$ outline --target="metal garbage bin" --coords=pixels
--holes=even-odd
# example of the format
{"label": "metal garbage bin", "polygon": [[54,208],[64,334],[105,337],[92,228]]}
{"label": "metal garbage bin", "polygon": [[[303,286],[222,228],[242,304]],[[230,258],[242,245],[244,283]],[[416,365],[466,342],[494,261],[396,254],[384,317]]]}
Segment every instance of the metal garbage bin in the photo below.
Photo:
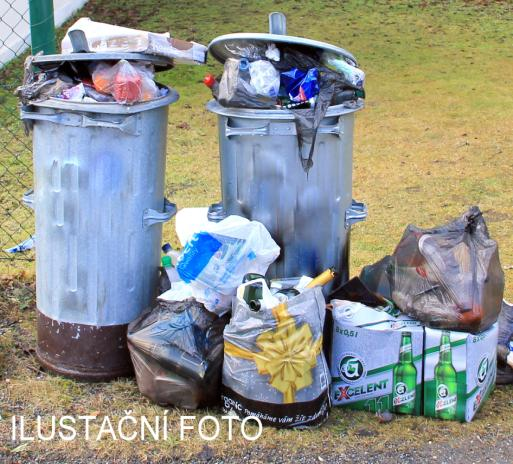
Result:
{"label": "metal garbage bin", "polygon": [[176,212],[176,206],[164,198],[164,184],[168,106],[178,100],[178,93],[170,89],[168,94],[154,100],[129,106],[112,103],[88,103],[67,101],[54,98],[22,108],[21,117],[33,131],[34,191],[33,201],[36,223],[36,273],[38,328],[37,356],[42,365],[59,374],[86,380],[105,380],[132,373],[132,367],[126,342],[127,325],[152,303],[156,295],[163,222],[168,221]]}
{"label": "metal garbage bin", "polygon": [[[340,273],[335,281],[325,287],[326,292],[349,279],[349,246],[351,225],[366,218],[367,210],[365,205],[352,199],[352,163],[354,114],[364,106],[361,102],[347,106],[343,104],[330,106],[318,130],[312,167],[308,173],[301,166],[294,113],[290,110],[227,108],[212,100],[207,105],[207,109],[218,115],[222,202],[226,215],[237,214],[263,223],[281,248],[280,258],[270,267],[267,275],[272,278],[305,275],[315,276],[329,267],[335,267]],[[285,33],[284,21],[279,21],[278,34],[228,34],[214,39],[209,46],[210,53],[222,64],[229,57],[239,57],[237,50],[252,50],[268,43],[282,44],[299,47],[303,50],[325,50],[348,57],[355,62],[354,57],[343,49],[309,39],[280,35]],[[269,21],[273,28],[273,14]],[[310,146],[303,150],[308,153]]]}

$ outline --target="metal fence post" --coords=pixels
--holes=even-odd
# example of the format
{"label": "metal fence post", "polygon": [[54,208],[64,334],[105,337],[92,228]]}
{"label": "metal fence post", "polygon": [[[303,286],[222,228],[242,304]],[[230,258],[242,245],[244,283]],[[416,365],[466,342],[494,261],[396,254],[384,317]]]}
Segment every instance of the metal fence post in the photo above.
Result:
{"label": "metal fence post", "polygon": [[56,52],[55,41],[55,31],[53,5],[53,0],[29,0],[31,38],[32,54],[34,55],[42,50],[44,54],[53,54]]}

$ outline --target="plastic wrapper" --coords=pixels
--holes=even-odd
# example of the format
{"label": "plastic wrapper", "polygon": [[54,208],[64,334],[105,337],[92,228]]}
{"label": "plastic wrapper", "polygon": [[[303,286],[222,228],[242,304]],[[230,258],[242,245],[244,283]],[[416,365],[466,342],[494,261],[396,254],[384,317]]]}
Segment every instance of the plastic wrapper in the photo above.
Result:
{"label": "plastic wrapper", "polygon": [[293,67],[292,69],[281,73],[281,80],[288,94],[291,101],[298,102],[304,102],[316,97],[319,92],[319,71],[315,68],[310,68],[305,72]]}
{"label": "plastic wrapper", "polygon": [[225,412],[234,413],[240,417],[252,415],[260,418],[263,424],[286,428],[304,428],[321,425],[327,418],[329,410],[329,393],[330,375],[322,349],[323,339],[322,335],[325,313],[325,301],[320,287],[305,291],[295,297],[272,308],[264,308],[257,312],[251,311],[243,299],[234,299],[233,315],[224,332],[224,357],[222,381],[222,405]]}
{"label": "plastic wrapper", "polygon": [[85,34],[89,50],[93,52],[136,52],[162,56],[172,59],[176,62],[180,62],[188,64],[206,63],[207,48],[203,45],[170,37],[169,33],[160,34],[117,26],[93,21],[88,18],[79,18],[68,30],[61,44],[63,54],[73,53],[73,48],[68,33],[74,30],[81,30]]}
{"label": "plastic wrapper", "polygon": [[[480,209],[474,206],[458,219],[445,225],[431,229],[421,229],[412,225],[408,226],[393,254],[391,264],[380,267],[389,279],[392,299],[401,310],[433,328],[462,331],[474,333],[484,331],[496,321],[500,311],[504,289],[504,275],[500,263],[497,243],[489,237],[488,231]],[[371,279],[363,279],[369,289],[378,293],[378,288],[373,288]],[[375,276],[374,281],[383,281],[384,277]]]}
{"label": "plastic wrapper", "polygon": [[[255,87],[251,84],[251,80],[256,80],[251,77],[251,71],[247,72],[241,71],[240,66],[241,60],[229,58],[225,62],[223,75],[219,83],[218,96],[218,100],[221,105],[228,107],[253,108],[272,108],[276,103],[276,98],[277,94],[273,96],[259,94]],[[272,82],[268,85],[272,88],[274,84]]]}
{"label": "plastic wrapper", "polygon": [[121,60],[114,65],[104,63],[98,63],[94,68],[92,75],[95,90],[101,93],[112,95],[117,103],[130,104],[152,100],[160,96],[158,87],[153,80],[153,72],[149,67],[135,63],[133,64],[125,60]]}
{"label": "plastic wrapper", "polygon": [[183,281],[190,284],[195,298],[205,304],[206,308],[220,314],[230,310],[231,298],[235,293],[245,274],[250,273],[265,274],[270,264],[278,257],[280,249],[267,230],[261,223],[236,216],[230,216],[217,223],[211,223],[203,230],[195,233],[185,246],[177,267],[178,273]]}
{"label": "plastic wrapper", "polygon": [[357,89],[363,89],[365,82],[365,73],[360,69],[350,64],[342,57],[328,52],[324,52],[321,59],[323,65],[330,67],[333,70],[341,74],[346,84]]}
{"label": "plastic wrapper", "polygon": [[192,409],[212,405],[219,401],[220,376],[223,357],[223,330],[229,317],[220,318],[206,310],[201,304],[193,300],[188,300],[183,302],[161,302],[152,310],[145,312],[128,326],[128,344],[136,375],[137,383],[141,393],[160,405],[171,405]]}
{"label": "plastic wrapper", "polygon": [[278,95],[280,87],[280,74],[269,61],[260,60],[249,63],[250,74],[251,78],[250,83],[255,90],[257,94],[276,99]]}
{"label": "plastic wrapper", "polygon": [[34,56],[28,56],[24,63],[24,75],[22,85],[17,88],[14,93],[18,96],[22,104],[26,105],[32,102],[43,101],[49,98],[59,96],[62,92],[75,86],[76,84],[73,79],[57,71],[39,72],[35,72],[33,64]]}

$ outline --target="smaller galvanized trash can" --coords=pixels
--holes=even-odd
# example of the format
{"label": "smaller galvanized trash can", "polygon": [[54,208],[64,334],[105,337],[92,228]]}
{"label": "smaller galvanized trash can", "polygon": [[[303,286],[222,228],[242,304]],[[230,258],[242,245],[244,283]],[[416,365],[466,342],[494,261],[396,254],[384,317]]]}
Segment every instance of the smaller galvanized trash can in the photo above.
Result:
{"label": "smaller galvanized trash can", "polygon": [[[340,273],[335,281],[325,287],[326,292],[349,279],[349,243],[351,225],[366,218],[367,210],[365,205],[352,199],[352,163],[354,120],[355,112],[364,107],[362,102],[350,106],[334,105],[329,108],[318,130],[312,167],[308,173],[304,171],[300,158],[294,114],[290,110],[227,108],[211,100],[207,105],[208,110],[218,115],[221,174],[222,204],[227,215],[236,214],[263,223],[281,248],[280,258],[270,267],[267,275],[272,278],[306,275],[315,276],[330,267],[335,267]],[[241,33],[221,36],[213,40],[209,46],[210,53],[222,64],[229,57],[239,58],[244,51],[262,47],[269,43],[284,44],[290,47],[298,46],[303,50],[326,50],[356,60],[349,52],[331,45],[306,39],[276,34],[257,34]],[[308,154],[310,146],[304,146],[304,152]],[[284,21],[279,28],[284,34]]]}
{"label": "smaller galvanized trash can", "polygon": [[21,117],[33,131],[33,147],[35,192],[33,201],[36,220],[36,274],[38,325],[37,355],[42,365],[57,373],[85,380],[105,380],[133,373],[126,341],[127,325],[152,303],[156,295],[163,222],[168,221],[176,213],[176,206],[164,199],[164,184],[168,106],[180,97],[171,89],[167,95],[148,102],[127,106],[114,103],[92,103],[72,102],[54,98],[22,108]]}

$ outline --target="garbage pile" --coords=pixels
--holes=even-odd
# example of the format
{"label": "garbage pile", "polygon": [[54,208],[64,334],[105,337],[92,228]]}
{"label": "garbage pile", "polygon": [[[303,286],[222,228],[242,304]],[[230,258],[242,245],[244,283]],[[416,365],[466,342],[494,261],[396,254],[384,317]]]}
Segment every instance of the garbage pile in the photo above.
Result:
{"label": "garbage pile", "polygon": [[199,64],[206,62],[206,47],[197,43],[171,38],[168,33],[159,34],[116,26],[92,21],[88,18],[82,18],[69,28],[61,44],[62,55],[30,56],[26,59],[23,84],[14,91],[24,105],[54,98],[75,102],[94,103],[116,103],[130,105],[153,100],[168,94],[169,89],[155,82],[155,67],[170,68],[176,63]]}
{"label": "garbage pile", "polygon": [[[409,225],[393,254],[362,270],[359,282],[359,292],[351,292],[342,287],[332,295],[332,346],[331,371],[333,380],[332,397],[335,404],[364,410],[417,414],[445,419],[471,421],[493,389],[497,373],[498,318],[504,291],[504,276],[499,259],[497,243],[490,238],[481,211],[473,206],[457,220],[433,229],[423,229]],[[385,303],[369,303],[369,294],[383,298]],[[341,294],[358,303],[337,300]]]}
{"label": "garbage pile", "polygon": [[[333,50],[325,44],[317,42],[313,44],[303,39],[267,34],[264,39],[257,34],[254,39],[245,36],[228,39],[219,38],[210,45],[210,50],[216,58],[224,63],[224,73],[217,78],[210,74],[205,77],[204,82],[211,90],[213,96],[219,104],[228,108],[271,109],[291,110],[294,114],[301,162],[306,173],[313,165],[313,157],[318,128],[331,105],[343,105],[354,108],[365,96],[365,73],[359,68],[353,56],[341,49]],[[222,53],[215,50],[223,48]]]}
{"label": "garbage pile", "polygon": [[364,84],[366,75],[350,58],[336,55],[327,51],[308,54],[290,46],[279,46],[271,42],[265,49],[256,46],[249,44],[238,45],[236,50],[230,50],[241,58],[227,58],[224,64],[224,71],[221,77],[216,79],[211,73],[206,76],[204,82],[212,91],[213,97],[222,105],[227,107],[259,109],[313,109],[318,105],[326,110],[329,105],[354,101],[365,97]]}
{"label": "garbage pile", "polygon": [[[321,288],[335,277],[336,269],[329,269],[313,279],[307,276],[268,280],[265,276],[266,268],[278,257],[279,249],[261,223],[233,216],[216,223],[205,221],[206,208],[185,212],[176,223],[185,247],[179,252],[166,243],[163,248],[161,289],[165,290],[155,308],[130,325],[128,338],[140,391],[158,403],[194,408],[220,401],[224,411],[241,417],[256,416],[266,425],[289,428],[307,428],[321,425],[327,418],[331,405],[382,413],[421,415],[470,422],[494,388],[497,371],[498,318],[504,283],[496,244],[489,236],[479,208],[473,207],[457,220],[435,229],[420,229],[410,225],[393,255],[369,268],[331,293],[326,300]],[[503,347],[511,342],[511,305],[503,307],[501,327]],[[513,355],[509,352],[502,356],[505,367]],[[471,318],[459,315],[474,312]],[[221,331],[225,342],[221,350]]]}

